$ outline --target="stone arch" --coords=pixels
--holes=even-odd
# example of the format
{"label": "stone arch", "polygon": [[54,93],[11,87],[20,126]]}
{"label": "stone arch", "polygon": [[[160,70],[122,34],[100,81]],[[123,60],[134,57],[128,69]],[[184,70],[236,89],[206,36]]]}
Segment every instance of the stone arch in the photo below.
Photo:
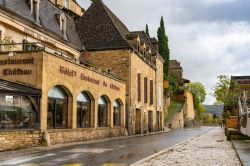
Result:
{"label": "stone arch", "polygon": [[124,105],[121,99],[120,98],[116,98],[118,99],[115,99],[112,106],[113,112],[113,126],[123,126],[125,118],[124,117],[125,113],[124,109]]}
{"label": "stone arch", "polygon": [[[81,91],[81,92],[76,95],[78,95],[77,98],[77,113],[76,117],[77,115],[76,121],[78,129],[79,128],[83,128],[84,126],[78,121],[81,121],[81,118],[78,116],[83,113],[83,112],[79,110],[79,107],[81,107],[79,102],[81,102],[78,98],[80,94],[85,94],[87,97],[89,101],[89,106],[90,110],[87,110],[88,113],[86,114],[89,114],[88,121],[89,121],[88,125],[85,126],[88,127],[94,127],[95,119],[95,99],[91,92],[86,90],[85,90]],[[85,107],[88,107],[88,105],[85,105]],[[91,112],[88,112],[89,111]]]}
{"label": "stone arch", "polygon": [[106,95],[101,95],[98,100],[97,103],[98,101],[98,106],[97,110],[98,108],[97,114],[98,112],[97,117],[98,127],[110,127],[111,125],[111,103],[110,98]]}
{"label": "stone arch", "polygon": [[72,127],[72,114],[73,96],[71,92],[66,86],[62,85],[58,84],[60,85],[55,85],[51,87],[48,91],[47,97],[48,97],[47,119],[47,128],[52,128],[50,129],[57,128],[68,128]]}

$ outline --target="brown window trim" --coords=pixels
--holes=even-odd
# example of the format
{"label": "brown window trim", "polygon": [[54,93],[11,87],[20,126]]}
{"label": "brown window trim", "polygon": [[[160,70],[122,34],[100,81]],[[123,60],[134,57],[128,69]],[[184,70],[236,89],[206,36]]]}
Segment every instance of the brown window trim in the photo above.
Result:
{"label": "brown window trim", "polygon": [[144,103],[148,103],[148,81],[147,77],[144,77]]}
{"label": "brown window trim", "polygon": [[137,86],[138,90],[137,88],[138,92],[137,91],[138,94],[138,102],[141,102],[141,75],[142,74],[138,73],[137,77],[137,81],[138,85]]}
{"label": "brown window trim", "polygon": [[153,105],[154,104],[154,100],[153,89],[153,80],[150,80],[150,105]]}

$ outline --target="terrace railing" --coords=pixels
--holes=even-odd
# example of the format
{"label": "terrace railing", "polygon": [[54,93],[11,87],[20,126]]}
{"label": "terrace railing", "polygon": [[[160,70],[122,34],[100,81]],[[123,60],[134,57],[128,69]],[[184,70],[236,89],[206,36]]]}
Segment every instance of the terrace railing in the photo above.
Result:
{"label": "terrace railing", "polygon": [[0,44],[0,54],[3,53],[8,53],[10,57],[17,53],[22,52],[35,52],[44,51],[53,55],[70,61],[77,64],[94,71],[104,75],[109,76],[113,78],[121,80],[116,74],[109,69],[105,69],[97,67],[90,63],[76,58],[65,53],[59,50],[43,44],[38,42],[25,42],[21,43],[4,44]]}

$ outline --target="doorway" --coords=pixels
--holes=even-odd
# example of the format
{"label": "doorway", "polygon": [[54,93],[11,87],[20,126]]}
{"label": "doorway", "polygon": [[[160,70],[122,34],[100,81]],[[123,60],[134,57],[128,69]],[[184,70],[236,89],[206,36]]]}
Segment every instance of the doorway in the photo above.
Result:
{"label": "doorway", "polygon": [[135,134],[141,134],[141,110],[140,109],[136,109],[136,114],[135,129]]}
{"label": "doorway", "polygon": [[149,132],[153,132],[153,112],[152,111],[148,111],[148,130]]}

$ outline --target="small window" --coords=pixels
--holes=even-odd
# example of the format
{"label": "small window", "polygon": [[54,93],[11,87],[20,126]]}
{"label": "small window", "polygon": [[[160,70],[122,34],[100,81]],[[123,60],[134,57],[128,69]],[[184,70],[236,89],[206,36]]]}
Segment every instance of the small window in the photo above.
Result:
{"label": "small window", "polygon": [[67,40],[67,19],[65,15],[64,14],[60,14],[59,17],[60,29],[62,33],[64,39]]}
{"label": "small window", "polygon": [[64,0],[64,7],[68,9],[69,7],[69,0]]}
{"label": "small window", "polygon": [[34,17],[36,22],[39,22],[39,12],[40,4],[40,0],[30,0],[30,3],[31,13]]}
{"label": "small window", "polygon": [[35,1],[33,1],[33,14],[36,19],[37,16],[37,7],[38,3]]}

